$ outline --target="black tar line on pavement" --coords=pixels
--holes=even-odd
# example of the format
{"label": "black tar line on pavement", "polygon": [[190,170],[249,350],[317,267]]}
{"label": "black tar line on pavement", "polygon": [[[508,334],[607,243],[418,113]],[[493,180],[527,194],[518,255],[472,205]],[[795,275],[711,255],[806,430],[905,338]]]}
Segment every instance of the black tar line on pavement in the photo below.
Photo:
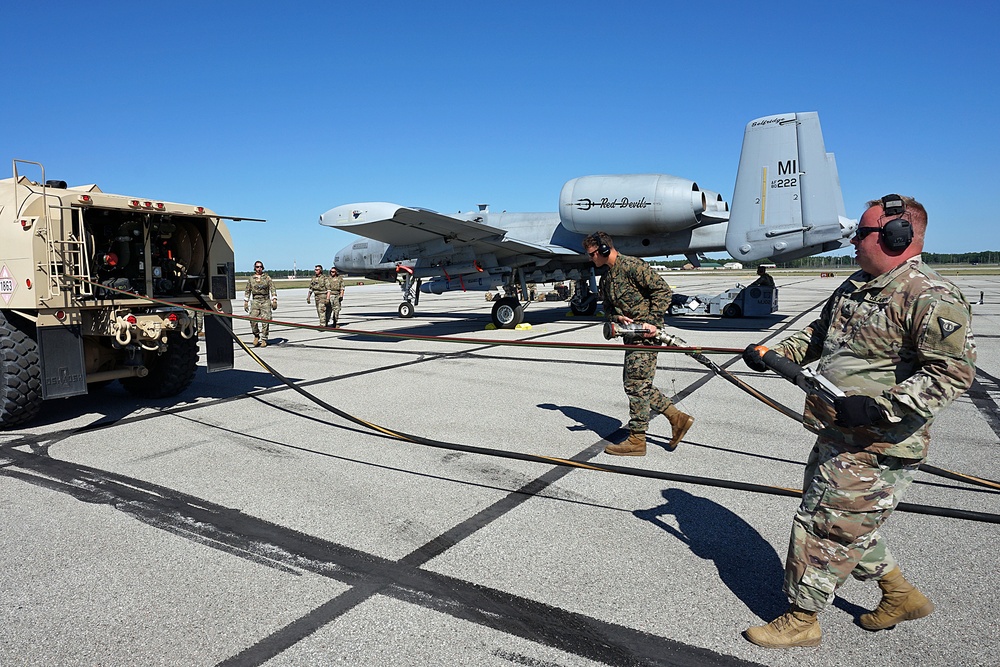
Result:
{"label": "black tar line on pavement", "polygon": [[[346,583],[351,589],[219,664],[229,666],[261,665],[378,593],[608,665],[660,665],[702,667],[732,667],[754,664],[504,592],[420,569],[423,564],[539,493],[572,469],[554,468],[395,562],[295,531],[177,491],[140,480],[30,452],[6,450],[7,465],[0,467],[0,475],[66,494],[84,502],[106,504],[149,525],[212,548],[291,574],[307,571]],[[581,461],[597,455],[605,444],[603,439],[580,454]]]}

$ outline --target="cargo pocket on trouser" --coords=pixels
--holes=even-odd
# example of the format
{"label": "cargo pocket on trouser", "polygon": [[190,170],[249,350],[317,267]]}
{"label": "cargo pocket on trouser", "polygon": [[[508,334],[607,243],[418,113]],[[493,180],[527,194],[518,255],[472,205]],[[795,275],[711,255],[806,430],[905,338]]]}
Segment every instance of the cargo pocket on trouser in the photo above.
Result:
{"label": "cargo pocket on trouser", "polygon": [[892,493],[880,487],[877,456],[866,452],[854,453],[840,452],[824,460],[818,467],[816,475],[806,490],[794,520],[786,570],[785,590],[794,604],[803,608],[818,611],[831,602],[837,587],[846,579],[877,536],[876,530],[884,519],[885,510],[892,508]]}
{"label": "cargo pocket on trouser", "polygon": [[820,611],[831,603],[840,580],[828,567],[828,560],[816,538],[810,534],[811,528],[808,515],[800,511],[793,522],[789,547],[785,568],[784,592],[791,602],[799,608],[811,611]]}

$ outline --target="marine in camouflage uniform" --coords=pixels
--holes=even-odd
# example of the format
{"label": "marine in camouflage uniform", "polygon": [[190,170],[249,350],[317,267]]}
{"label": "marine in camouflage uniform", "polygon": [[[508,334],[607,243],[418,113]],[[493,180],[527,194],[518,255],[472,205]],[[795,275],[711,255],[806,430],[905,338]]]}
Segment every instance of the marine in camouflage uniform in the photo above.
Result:
{"label": "marine in camouflage uniform", "polygon": [[319,321],[319,325],[324,327],[329,326],[332,311],[331,308],[331,292],[329,284],[330,278],[323,273],[323,268],[320,264],[315,266],[315,275],[311,280],[307,294],[307,303],[309,303],[313,295],[315,295],[316,301],[316,308]]}
{"label": "marine in camouflage uniform", "polygon": [[[770,624],[747,630],[747,639],[766,647],[818,645],[821,635],[815,615],[833,601],[836,590],[851,576],[862,581],[876,579],[884,594],[877,610],[860,618],[861,625],[872,631],[931,614],[934,605],[904,578],[879,529],[900,501],[928,451],[930,427],[936,414],[971,386],[975,373],[975,346],[971,328],[971,308],[957,287],[922,262],[920,254],[927,213],[911,198],[904,198],[918,236],[899,254],[877,234],[860,230],[887,225],[881,202],[870,202],[853,243],[858,247],[858,260],[862,267],[834,292],[816,321],[782,341],[774,350],[801,365],[818,360],[817,371],[838,386],[849,398],[837,400],[835,409],[812,394],[807,397],[803,424],[819,435],[806,464],[803,498],[793,521],[783,587],[793,609]],[[871,266],[892,267],[876,276]]]}
{"label": "marine in camouflage uniform", "polygon": [[336,267],[331,267],[328,279],[330,294],[330,300],[332,311],[332,326],[336,328],[338,325],[340,311],[345,293],[344,280],[338,273]]}
{"label": "marine in camouflage uniform", "polygon": [[[642,259],[619,254],[615,249],[611,237],[601,231],[586,238],[583,244],[596,266],[607,266],[608,270],[600,281],[599,292],[603,301],[606,318],[610,321],[627,324],[644,324],[652,337],[663,324],[663,319],[671,301],[671,290],[664,280]],[[629,401],[630,418],[627,427],[631,436],[624,443],[608,446],[604,452],[616,455],[644,455],[646,447],[645,437],[652,410],[666,415],[672,426],[672,436],[667,448],[674,450],[693,422],[693,417],[680,412],[664,394],[653,384],[657,361],[657,351],[625,350],[623,373],[623,386]],[[657,341],[641,338],[641,344],[655,348]]]}
{"label": "marine in camouflage uniform", "polygon": [[272,317],[272,308],[277,308],[277,301],[276,290],[272,280],[268,274],[263,273],[264,265],[258,261],[255,265],[255,274],[248,279],[245,293],[244,310],[251,315],[251,327],[254,337],[253,345],[266,347],[269,330],[269,324]]}

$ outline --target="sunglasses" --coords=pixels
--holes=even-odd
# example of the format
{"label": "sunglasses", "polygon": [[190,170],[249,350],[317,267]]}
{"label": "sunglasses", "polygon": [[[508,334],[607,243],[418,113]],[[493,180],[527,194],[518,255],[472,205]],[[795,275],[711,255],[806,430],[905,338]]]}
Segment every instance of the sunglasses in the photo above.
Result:
{"label": "sunglasses", "polygon": [[859,227],[856,231],[854,237],[860,241],[864,240],[867,236],[873,233],[881,231],[881,227]]}
{"label": "sunglasses", "polygon": [[588,251],[588,255],[592,258],[596,256],[600,251],[599,249],[595,249],[594,251]]}

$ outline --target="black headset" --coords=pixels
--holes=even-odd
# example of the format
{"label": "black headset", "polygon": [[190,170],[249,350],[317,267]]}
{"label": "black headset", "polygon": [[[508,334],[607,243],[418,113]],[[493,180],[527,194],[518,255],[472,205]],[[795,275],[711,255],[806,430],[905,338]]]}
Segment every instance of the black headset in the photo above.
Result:
{"label": "black headset", "polygon": [[603,257],[609,257],[613,249],[610,237],[604,232],[597,232],[596,235],[600,241],[601,241],[597,252]]}
{"label": "black headset", "polygon": [[889,251],[902,251],[913,241],[913,230],[910,220],[906,217],[906,209],[905,204],[901,196],[897,194],[889,194],[880,199],[885,216],[899,216],[885,222],[881,225],[879,234],[883,244]]}

